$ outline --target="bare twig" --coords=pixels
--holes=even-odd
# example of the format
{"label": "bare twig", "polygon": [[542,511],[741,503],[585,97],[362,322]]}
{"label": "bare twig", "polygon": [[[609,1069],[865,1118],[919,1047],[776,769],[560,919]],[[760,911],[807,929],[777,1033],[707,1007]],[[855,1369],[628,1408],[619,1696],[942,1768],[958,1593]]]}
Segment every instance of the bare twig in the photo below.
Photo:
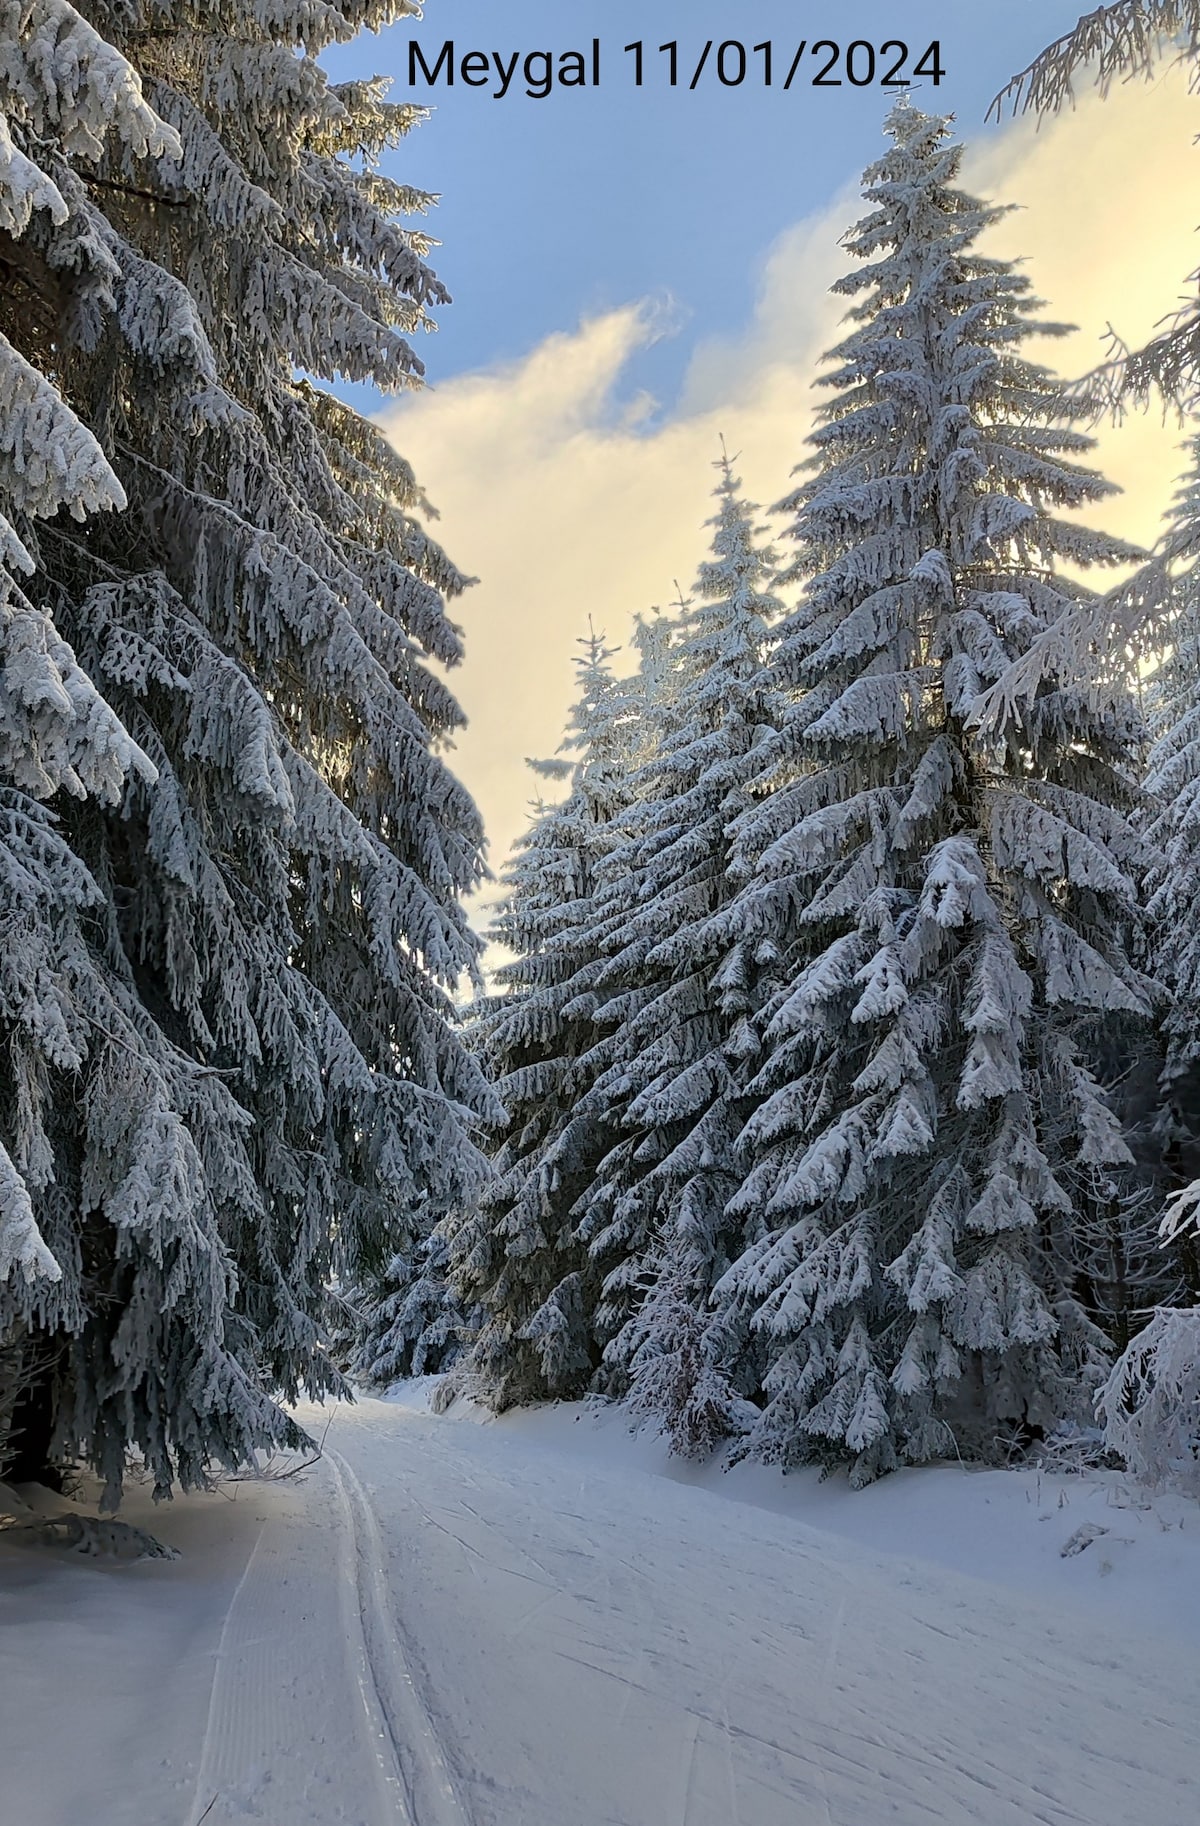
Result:
{"label": "bare twig", "polygon": [[309,1455],[303,1457],[286,1471],[276,1471],[269,1469],[250,1475],[244,1474],[234,1474],[222,1481],[231,1484],[265,1481],[285,1481],[312,1467],[323,1457],[325,1443],[334,1415],[332,1410],[327,1419],[319,1441],[316,1450]]}
{"label": "bare twig", "polygon": [[167,207],[176,208],[189,208],[192,198],[174,198],[122,181],[84,174],[84,180],[89,186],[119,193]]}

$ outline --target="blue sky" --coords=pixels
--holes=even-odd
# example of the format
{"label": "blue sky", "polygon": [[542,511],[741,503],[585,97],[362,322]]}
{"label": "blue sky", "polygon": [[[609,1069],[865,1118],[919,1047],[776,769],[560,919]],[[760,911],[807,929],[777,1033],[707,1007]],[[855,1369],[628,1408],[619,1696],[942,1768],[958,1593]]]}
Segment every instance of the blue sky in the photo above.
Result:
{"label": "blue sky", "polygon": [[[919,105],[956,114],[966,137],[982,138],[987,105],[1004,80],[1079,16],[1075,0],[757,0],[732,9],[727,0],[588,0],[568,6],[557,0],[426,0],[425,17],[329,50],[322,60],[336,78],[378,73],[394,77],[393,96],[435,101],[436,111],[390,162],[393,173],[442,195],[432,225],[442,244],[434,262],[454,295],[437,336],[420,347],[433,381],[520,356],[548,334],[632,299],[661,299],[677,331],[643,351],[622,376],[625,391],[647,389],[669,409],[697,339],[733,332],[749,318],[764,255],[780,232],[846,187],[875,154],[887,95],[878,88],[782,88],[782,71],[800,40],[904,40],[917,57],[937,38],[947,75],[938,88],[923,83]],[[564,50],[589,46],[594,35],[603,41],[602,85],[532,100],[516,90],[499,102],[485,89],[408,90],[408,41],[416,37],[430,62],[447,36],[462,51]],[[775,52],[774,86],[721,87],[707,70],[696,90],[668,89],[658,44],[676,39],[681,63],[733,35],[748,46],[770,40]],[[646,46],[645,84],[637,91],[623,46],[640,38]]]}
{"label": "blue sky", "polygon": [[[1083,83],[1079,108],[1052,122],[984,125],[991,97],[1095,0],[744,0],[738,8],[712,0],[427,0],[426,16],[322,55],[334,78],[391,73],[395,98],[408,97],[408,44],[417,39],[431,64],[449,36],[458,52],[561,52],[603,41],[601,87],[493,101],[489,87],[416,92],[437,109],[388,162],[392,175],[440,194],[434,263],[454,295],[436,335],[419,340],[430,386],[389,403],[362,387],[351,392],[407,456],[440,512],[434,533],[477,584],[453,608],[466,633],[466,660],[450,680],[467,716],[454,765],[481,804],[497,869],[523,826],[534,789],[524,757],[554,752],[571,697],[574,644],[592,622],[628,654],[633,617],[688,586],[707,547],[713,460],[726,436],[750,498],[767,506],[783,497],[812,423],[812,380],[835,337],[841,307],[827,289],[848,264],[837,241],[862,212],[858,178],[881,151],[889,97],[877,87],[781,87],[798,40],[906,41],[918,57],[936,37],[946,78],[915,91],[918,106],[954,115],[967,148],[962,181],[973,194],[1022,206],[988,233],[988,252],[1025,263],[1053,318],[1080,326],[1075,337],[1034,352],[1069,376],[1085,372],[1102,356],[1109,322],[1132,343],[1147,337],[1197,264],[1192,209],[1179,196],[1194,169],[1195,104],[1177,71],[1099,98]],[[1179,465],[1176,432],[1140,414],[1102,432],[1097,465],[1127,491],[1104,510],[1108,530],[1152,544]],[[775,85],[668,87],[657,45],[677,39],[681,66],[732,35],[748,46],[773,42]],[[624,44],[645,44],[645,86],[636,90]]]}

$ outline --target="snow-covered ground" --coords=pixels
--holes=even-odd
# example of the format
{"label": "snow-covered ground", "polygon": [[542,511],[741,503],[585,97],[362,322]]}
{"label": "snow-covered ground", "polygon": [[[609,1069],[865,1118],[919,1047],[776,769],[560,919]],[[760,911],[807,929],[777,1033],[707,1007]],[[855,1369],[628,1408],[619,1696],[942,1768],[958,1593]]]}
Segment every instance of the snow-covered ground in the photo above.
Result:
{"label": "snow-covered ground", "polygon": [[[487,1420],[468,1406],[434,1418],[423,1384],[306,1419],[327,1434],[323,1459],[293,1476],[237,1483],[158,1511],[135,1489],[124,1512],[182,1550],[177,1561],[99,1562],[0,1541],[0,1815],[26,1826],[212,1826],[253,1820],[264,1826],[884,1826],[1192,1826],[1200,1812],[1200,1508],[1180,1498],[1132,1499],[1122,1481],[942,1470],[903,1474],[855,1496],[835,1479],[671,1467],[659,1445],[573,1407]],[[1084,1524],[1103,1530],[1079,1553],[1061,1553]]]}

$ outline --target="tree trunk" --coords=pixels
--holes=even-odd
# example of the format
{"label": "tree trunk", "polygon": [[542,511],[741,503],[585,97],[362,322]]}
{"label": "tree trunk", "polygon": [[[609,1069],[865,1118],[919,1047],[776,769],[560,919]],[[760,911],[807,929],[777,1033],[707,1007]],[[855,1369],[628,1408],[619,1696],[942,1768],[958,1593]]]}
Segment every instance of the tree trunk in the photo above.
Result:
{"label": "tree trunk", "polygon": [[18,1357],[15,1391],[0,1389],[0,1423],[7,1406],[11,1416],[6,1429],[0,1428],[0,1442],[5,1462],[3,1476],[11,1484],[38,1483],[60,1492],[63,1486],[62,1469],[51,1461],[57,1406],[57,1354],[47,1349],[44,1340],[30,1340]]}

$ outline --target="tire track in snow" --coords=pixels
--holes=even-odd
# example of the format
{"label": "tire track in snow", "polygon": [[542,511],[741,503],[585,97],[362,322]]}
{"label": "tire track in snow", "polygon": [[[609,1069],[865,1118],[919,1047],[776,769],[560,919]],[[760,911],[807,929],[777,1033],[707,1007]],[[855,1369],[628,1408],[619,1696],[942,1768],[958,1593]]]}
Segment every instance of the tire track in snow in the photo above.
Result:
{"label": "tire track in snow", "polygon": [[342,1455],[326,1447],[325,1457],[333,1472],[348,1517],[355,1561],[354,1575],[362,1658],[360,1682],[364,1706],[381,1721],[406,1801],[404,1820],[414,1826],[471,1826],[471,1819],[457,1788],[430,1709],[423,1698],[403,1644],[402,1635],[391,1599],[384,1545],[370,1500],[355,1471]]}

